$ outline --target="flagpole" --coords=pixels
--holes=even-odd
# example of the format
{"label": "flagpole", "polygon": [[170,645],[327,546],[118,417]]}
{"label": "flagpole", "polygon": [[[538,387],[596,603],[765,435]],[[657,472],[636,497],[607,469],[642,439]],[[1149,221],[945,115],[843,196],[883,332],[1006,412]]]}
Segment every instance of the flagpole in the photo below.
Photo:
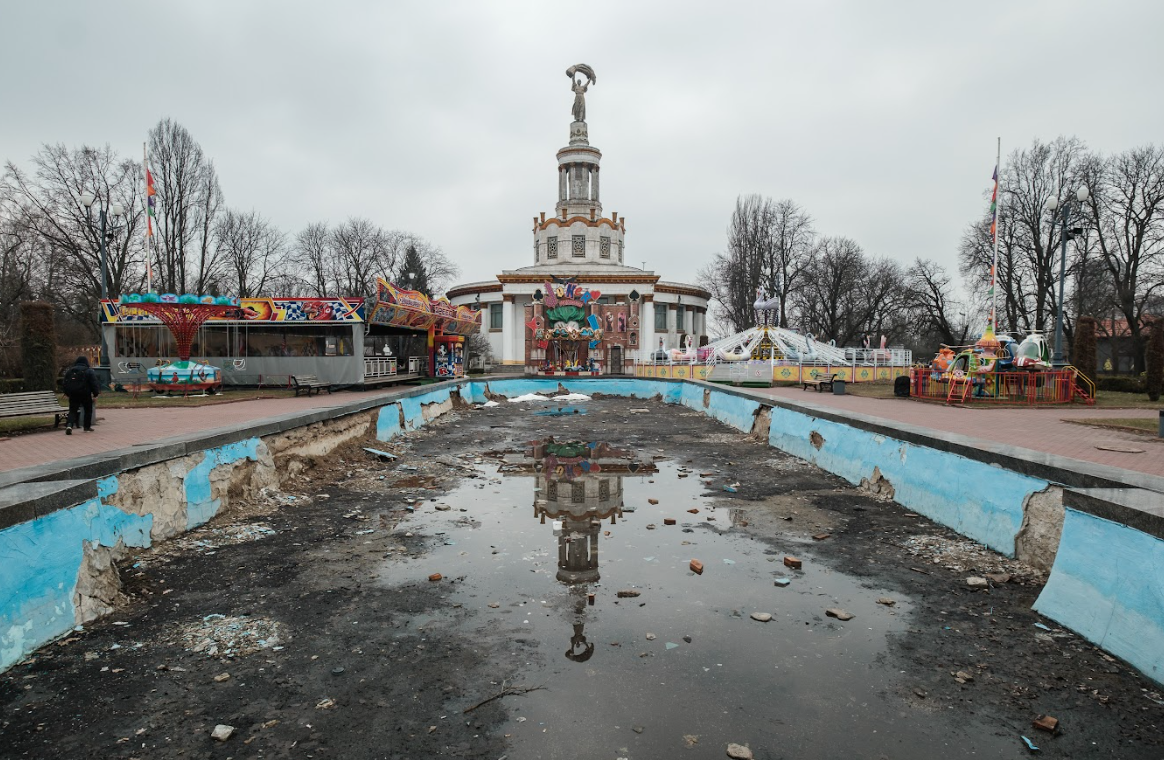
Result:
{"label": "flagpole", "polygon": [[152,281],[152,261],[150,241],[151,225],[147,144],[143,140],[143,181],[146,187],[144,198],[145,225],[143,227],[147,273],[147,293],[153,292]]}
{"label": "flagpole", "polygon": [[997,137],[996,166],[995,203],[993,226],[993,256],[991,272],[991,305],[990,309],[991,325],[993,332],[997,334],[996,294],[997,288],[998,242],[998,229],[1000,214],[1001,195],[999,191],[1001,183],[1001,138]]}

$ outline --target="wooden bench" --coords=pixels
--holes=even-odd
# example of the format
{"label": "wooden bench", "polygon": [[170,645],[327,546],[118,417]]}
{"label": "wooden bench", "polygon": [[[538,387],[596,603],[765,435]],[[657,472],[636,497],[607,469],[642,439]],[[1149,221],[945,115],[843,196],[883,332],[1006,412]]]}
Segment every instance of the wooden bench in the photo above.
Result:
{"label": "wooden bench", "polygon": [[827,380],[823,379],[805,380],[802,383],[802,391],[812,388],[819,392],[823,392],[826,388],[831,391],[838,374],[832,374]]}
{"label": "wooden bench", "polygon": [[0,417],[43,416],[54,415],[54,427],[58,427],[61,419],[67,416],[68,408],[61,405],[55,393],[51,391],[34,391],[36,392],[13,393],[0,395]]}
{"label": "wooden bench", "polygon": [[290,379],[294,387],[295,392],[295,396],[299,396],[301,391],[305,391],[309,396],[322,390],[326,390],[330,394],[332,391],[332,384],[320,381],[316,376],[310,375],[302,375],[298,376],[291,376]]}

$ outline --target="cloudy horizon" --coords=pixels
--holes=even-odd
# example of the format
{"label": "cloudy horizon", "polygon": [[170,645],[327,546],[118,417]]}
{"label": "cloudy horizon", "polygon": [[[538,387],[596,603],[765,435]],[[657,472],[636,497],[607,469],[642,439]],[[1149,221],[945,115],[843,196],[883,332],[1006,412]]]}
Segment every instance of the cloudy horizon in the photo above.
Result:
{"label": "cloudy horizon", "polygon": [[25,167],[43,143],[105,145],[134,159],[151,127],[168,116],[187,128],[217,166],[227,206],[258,212],[292,235],[309,223],[363,216],[386,228],[412,231],[439,246],[460,266],[464,283],[532,263],[531,218],[555,207],[557,180],[554,153],[567,143],[572,96],[564,69],[581,61],[593,66],[598,79],[586,97],[590,143],[603,151],[603,206],[627,218],[626,264],[651,268],[666,279],[689,282],[724,242],[736,196],[752,193],[795,200],[811,214],[820,233],[853,237],[868,253],[908,263],[920,255],[957,272],[957,247],[966,225],[984,211],[998,136],[1004,153],[1061,135],[1080,137],[1091,149],[1106,154],[1158,141],[1164,108],[1158,94],[1162,55],[1153,37],[1164,25],[1164,5],[1139,2],[1092,5],[1079,2],[981,3],[968,10],[917,2],[878,6],[854,2],[805,7],[784,3],[671,4],[595,2],[554,6],[533,3],[323,4],[266,1],[162,6],[140,2],[3,4],[2,16],[13,36],[0,53],[5,113],[0,129],[3,158]]}

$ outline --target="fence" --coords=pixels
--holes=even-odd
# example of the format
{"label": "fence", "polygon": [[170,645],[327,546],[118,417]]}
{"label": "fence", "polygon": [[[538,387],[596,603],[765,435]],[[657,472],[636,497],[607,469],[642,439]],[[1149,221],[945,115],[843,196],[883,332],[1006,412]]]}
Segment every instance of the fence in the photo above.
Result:
{"label": "fence", "polygon": [[[1076,386],[1076,372],[1072,370],[1025,372],[972,373],[957,381],[931,369],[915,368],[910,370],[911,386],[911,397],[926,400],[946,402],[952,400],[969,404],[1047,405],[1070,403],[1075,400],[1086,400],[1086,395]],[[957,386],[951,398],[951,385],[956,382]]]}

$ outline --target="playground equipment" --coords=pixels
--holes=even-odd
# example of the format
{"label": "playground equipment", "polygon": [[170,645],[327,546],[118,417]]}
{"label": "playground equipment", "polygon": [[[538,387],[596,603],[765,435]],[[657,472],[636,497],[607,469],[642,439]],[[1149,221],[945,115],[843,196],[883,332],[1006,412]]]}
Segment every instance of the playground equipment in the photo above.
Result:
{"label": "playground equipment", "polygon": [[939,400],[951,403],[983,402],[1037,405],[1079,402],[1094,404],[1095,392],[1094,384],[1070,365],[1058,368],[1051,365],[1047,341],[1039,331],[1032,331],[1020,343],[1008,334],[995,335],[989,325],[982,338],[970,346],[942,346],[929,367],[911,370],[911,397],[922,400]]}
{"label": "playground equipment", "polygon": [[694,361],[699,357],[694,346],[694,338],[691,334],[687,334],[685,340],[685,350],[674,349],[670,351],[670,357],[672,361],[683,362],[690,362]]}
{"label": "playground equipment", "polygon": [[199,329],[209,318],[235,315],[239,312],[238,300],[225,297],[145,293],[141,294],[127,294],[120,299],[120,305],[135,308],[157,317],[169,330],[174,338],[178,361],[147,369],[148,384],[157,393],[181,392],[185,395],[194,390],[214,392],[222,387],[222,374],[220,368],[190,360],[192,342]]}

